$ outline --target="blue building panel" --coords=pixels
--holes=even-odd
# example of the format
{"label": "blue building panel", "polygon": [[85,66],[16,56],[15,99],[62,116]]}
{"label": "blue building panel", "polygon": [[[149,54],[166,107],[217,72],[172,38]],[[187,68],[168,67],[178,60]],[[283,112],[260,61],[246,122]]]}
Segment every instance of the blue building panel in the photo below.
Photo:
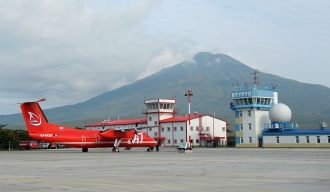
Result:
{"label": "blue building panel", "polygon": [[236,137],[236,144],[239,144],[240,142],[240,137]]}
{"label": "blue building panel", "polygon": [[235,124],[235,129],[236,131],[240,131],[240,124]]}
{"label": "blue building panel", "polygon": [[235,111],[235,118],[239,118],[239,111]]}
{"label": "blue building panel", "polygon": [[274,92],[275,91],[267,90],[252,90],[252,97],[258,97],[269,98],[273,98]]}

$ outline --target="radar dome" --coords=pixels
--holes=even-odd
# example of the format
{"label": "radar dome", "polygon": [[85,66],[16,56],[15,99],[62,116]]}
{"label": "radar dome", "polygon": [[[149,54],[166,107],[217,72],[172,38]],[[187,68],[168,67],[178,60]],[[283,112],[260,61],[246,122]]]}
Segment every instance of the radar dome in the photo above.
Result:
{"label": "radar dome", "polygon": [[270,108],[269,113],[269,117],[272,123],[273,122],[285,122],[290,121],[291,117],[291,111],[290,109],[287,105],[280,103],[276,104],[275,104]]}

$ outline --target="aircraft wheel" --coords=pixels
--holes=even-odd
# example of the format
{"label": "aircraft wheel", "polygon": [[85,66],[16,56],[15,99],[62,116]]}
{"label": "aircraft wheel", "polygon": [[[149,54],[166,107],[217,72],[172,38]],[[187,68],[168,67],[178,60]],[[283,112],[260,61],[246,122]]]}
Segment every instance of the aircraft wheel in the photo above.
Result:
{"label": "aircraft wheel", "polygon": [[82,148],[82,152],[88,152],[88,148]]}
{"label": "aircraft wheel", "polygon": [[149,153],[151,151],[150,147],[148,147],[147,150]]}
{"label": "aircraft wheel", "polygon": [[116,147],[115,152],[119,152],[119,148],[117,148]]}

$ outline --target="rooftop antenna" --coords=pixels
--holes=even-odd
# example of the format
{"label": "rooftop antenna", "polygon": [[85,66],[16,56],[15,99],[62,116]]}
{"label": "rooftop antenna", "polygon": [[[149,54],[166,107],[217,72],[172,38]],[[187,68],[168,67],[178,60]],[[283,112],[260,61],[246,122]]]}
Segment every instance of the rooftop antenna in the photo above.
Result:
{"label": "rooftop antenna", "polygon": [[274,86],[273,83],[271,83],[272,88],[275,89],[276,89],[277,85],[275,84]]}
{"label": "rooftop antenna", "polygon": [[258,86],[259,84],[257,76],[257,72],[258,73],[260,72],[254,71],[255,72],[251,74],[254,74],[254,80],[253,84]]}

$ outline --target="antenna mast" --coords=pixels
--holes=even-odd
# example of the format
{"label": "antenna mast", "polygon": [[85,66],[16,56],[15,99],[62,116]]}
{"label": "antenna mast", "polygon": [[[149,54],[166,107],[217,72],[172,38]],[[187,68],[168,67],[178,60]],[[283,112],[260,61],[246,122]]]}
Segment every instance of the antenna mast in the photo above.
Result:
{"label": "antenna mast", "polygon": [[251,74],[254,74],[254,80],[253,84],[256,85],[258,85],[259,84],[257,76],[258,75],[256,74],[260,72],[254,71],[255,72]]}

